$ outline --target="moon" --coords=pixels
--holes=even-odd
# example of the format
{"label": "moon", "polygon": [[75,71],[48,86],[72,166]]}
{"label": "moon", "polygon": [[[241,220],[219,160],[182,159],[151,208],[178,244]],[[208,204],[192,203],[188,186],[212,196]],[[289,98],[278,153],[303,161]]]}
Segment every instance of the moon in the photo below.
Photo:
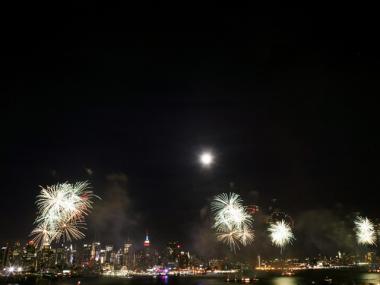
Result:
{"label": "moon", "polygon": [[199,159],[200,163],[204,166],[206,166],[206,167],[211,165],[214,161],[214,157],[212,153],[208,152],[204,152],[200,154]]}

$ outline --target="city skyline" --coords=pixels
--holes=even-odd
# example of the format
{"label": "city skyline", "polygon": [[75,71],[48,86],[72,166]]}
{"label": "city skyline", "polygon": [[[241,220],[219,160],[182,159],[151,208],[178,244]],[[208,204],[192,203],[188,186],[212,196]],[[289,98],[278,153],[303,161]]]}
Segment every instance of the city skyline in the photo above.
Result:
{"label": "city skyline", "polygon": [[380,260],[375,250],[368,249],[358,253],[350,253],[339,251],[333,256],[319,254],[314,256],[298,257],[291,256],[287,257],[271,257],[259,255],[244,260],[236,256],[215,256],[207,258],[198,256],[189,250],[177,241],[169,241],[164,248],[155,248],[150,242],[147,234],[141,247],[136,246],[133,242],[127,241],[120,248],[110,244],[104,244],[95,241],[88,243],[57,245],[53,247],[46,245],[38,249],[32,241],[24,245],[17,242],[0,247],[0,277],[21,276],[31,274],[43,274],[47,276],[52,273],[60,277],[101,275],[110,276],[141,275],[145,276],[158,275],[187,275],[224,274],[242,272],[249,270],[284,272],[285,267],[293,276],[294,271],[316,269],[341,269],[366,270],[370,269],[378,272],[378,264]]}

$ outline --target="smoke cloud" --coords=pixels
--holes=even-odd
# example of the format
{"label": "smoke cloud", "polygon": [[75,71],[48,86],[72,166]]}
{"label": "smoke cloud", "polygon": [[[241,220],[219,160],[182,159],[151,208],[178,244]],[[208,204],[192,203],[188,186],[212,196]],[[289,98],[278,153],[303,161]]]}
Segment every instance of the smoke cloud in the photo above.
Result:
{"label": "smoke cloud", "polygon": [[333,255],[337,253],[337,251],[351,252],[355,251],[356,246],[354,233],[353,230],[352,218],[350,215],[346,216],[341,216],[335,213],[331,210],[323,209],[318,210],[311,210],[304,212],[297,217],[295,230],[298,237],[297,240],[297,247],[303,250],[304,253],[312,254]]}
{"label": "smoke cloud", "polygon": [[94,239],[101,237],[102,241],[111,243],[117,245],[121,245],[130,237],[129,233],[133,232],[133,228],[138,224],[138,218],[134,212],[133,209],[131,200],[128,194],[127,185],[128,180],[127,175],[120,173],[114,173],[106,176],[106,184],[102,195],[101,196],[102,200],[98,201],[94,207],[93,211],[89,218],[89,227],[93,231]]}

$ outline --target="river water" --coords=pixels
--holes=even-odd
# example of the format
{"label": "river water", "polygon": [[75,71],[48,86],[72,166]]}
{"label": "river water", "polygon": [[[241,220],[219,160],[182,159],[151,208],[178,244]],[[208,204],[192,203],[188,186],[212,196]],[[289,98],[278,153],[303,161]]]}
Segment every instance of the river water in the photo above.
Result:
{"label": "river water", "polygon": [[[380,285],[380,273],[368,273],[346,270],[337,271],[319,270],[311,270],[307,271],[297,272],[294,276],[286,277],[274,274],[261,273],[257,275],[258,281],[249,284],[256,285]],[[78,281],[80,281],[80,285],[228,285],[238,285],[243,283],[226,282],[224,278],[220,277],[159,277],[155,278],[151,277],[126,279],[128,278],[105,277],[93,279],[66,279],[48,283],[47,285],[78,285]]]}

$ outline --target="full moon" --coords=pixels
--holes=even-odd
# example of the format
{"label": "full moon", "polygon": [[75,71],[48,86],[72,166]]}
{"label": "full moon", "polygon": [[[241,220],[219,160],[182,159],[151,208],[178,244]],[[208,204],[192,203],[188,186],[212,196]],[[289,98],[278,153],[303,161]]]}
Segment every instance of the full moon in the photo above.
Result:
{"label": "full moon", "polygon": [[199,158],[200,162],[203,166],[208,166],[212,164],[214,160],[214,159],[213,155],[209,152],[205,152],[201,154]]}

